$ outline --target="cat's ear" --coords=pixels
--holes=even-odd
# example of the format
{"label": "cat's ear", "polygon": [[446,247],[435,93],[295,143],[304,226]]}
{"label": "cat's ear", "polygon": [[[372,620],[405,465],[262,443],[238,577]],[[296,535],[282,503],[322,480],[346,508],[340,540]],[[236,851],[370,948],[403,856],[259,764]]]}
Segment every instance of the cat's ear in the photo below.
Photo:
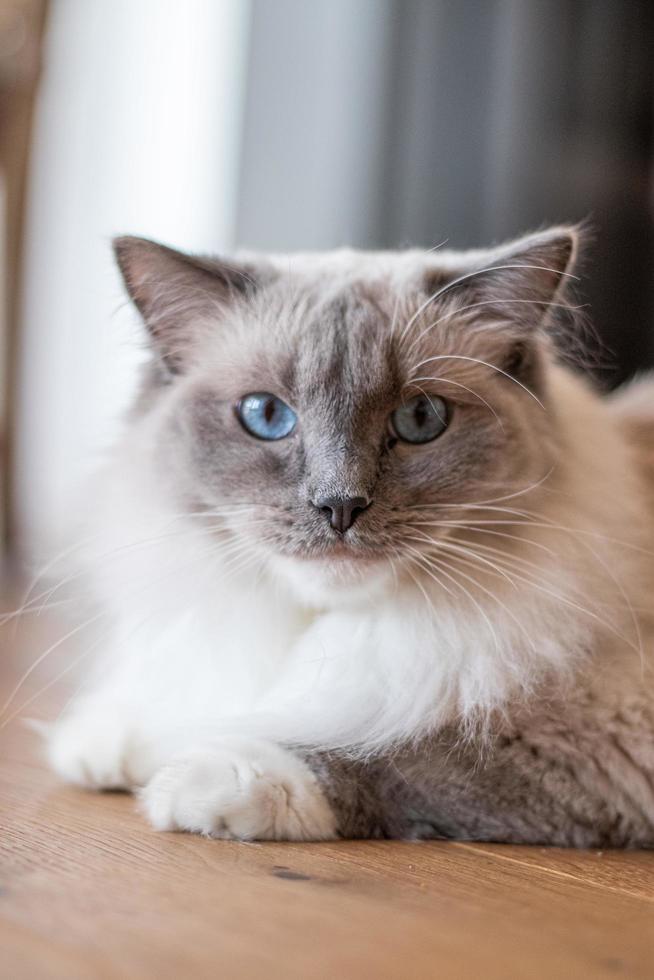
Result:
{"label": "cat's ear", "polygon": [[580,229],[574,226],[558,226],[545,231],[526,236],[496,248],[464,254],[464,263],[449,279],[444,292],[461,307],[468,305],[470,318],[522,326],[529,330],[543,325],[548,320],[548,311],[555,309],[567,286],[577,278],[573,272],[579,251]]}
{"label": "cat's ear", "polygon": [[578,255],[581,230],[575,226],[559,226],[518,239],[494,249],[464,254],[461,266],[448,274],[448,279],[440,288],[441,293],[451,306],[452,312],[446,315],[460,324],[459,314],[473,327],[481,327],[485,341],[504,370],[514,376],[524,375],[524,380],[536,383],[539,359],[539,338],[545,333],[554,335],[555,343],[564,334],[572,333],[571,322],[575,316],[575,309],[566,300],[567,287],[577,279],[573,271]]}
{"label": "cat's ear", "polygon": [[154,348],[172,374],[183,371],[187,353],[194,344],[199,326],[219,317],[227,307],[245,299],[258,288],[254,269],[248,266],[228,264],[216,259],[188,255],[146,239],[122,235],[113,241],[114,254],[129,296],[140,313],[150,334]]}

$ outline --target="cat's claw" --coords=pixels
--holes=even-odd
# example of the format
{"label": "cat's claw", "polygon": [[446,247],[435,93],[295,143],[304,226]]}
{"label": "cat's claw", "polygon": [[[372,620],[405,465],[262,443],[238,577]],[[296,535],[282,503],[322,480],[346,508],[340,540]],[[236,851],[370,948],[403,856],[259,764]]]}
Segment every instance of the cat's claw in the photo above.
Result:
{"label": "cat's claw", "polygon": [[335,817],[314,775],[303,761],[288,751],[264,740],[235,737],[222,739],[210,746],[178,755],[157,773],[141,793],[142,807],[155,829],[163,831],[181,830],[218,838],[245,840],[332,840],[336,835]]}

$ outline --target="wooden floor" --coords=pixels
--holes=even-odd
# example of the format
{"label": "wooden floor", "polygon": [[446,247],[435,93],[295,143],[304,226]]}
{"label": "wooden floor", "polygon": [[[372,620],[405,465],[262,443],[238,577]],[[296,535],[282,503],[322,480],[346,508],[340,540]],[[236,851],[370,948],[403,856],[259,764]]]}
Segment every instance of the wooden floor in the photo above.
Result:
{"label": "wooden floor", "polygon": [[[357,842],[311,845],[285,844],[236,844],[152,831],[139,816],[130,797],[118,794],[91,795],[60,786],[42,765],[38,736],[17,718],[0,730],[0,977],[12,980],[115,978],[283,978],[287,980],[459,978],[654,978],[654,853],[577,852],[470,844]],[[0,703],[35,658],[67,631],[48,616],[33,616],[1,630]],[[75,654],[57,650],[29,675],[12,705],[28,717],[54,718],[74,688],[71,671],[53,683]]]}

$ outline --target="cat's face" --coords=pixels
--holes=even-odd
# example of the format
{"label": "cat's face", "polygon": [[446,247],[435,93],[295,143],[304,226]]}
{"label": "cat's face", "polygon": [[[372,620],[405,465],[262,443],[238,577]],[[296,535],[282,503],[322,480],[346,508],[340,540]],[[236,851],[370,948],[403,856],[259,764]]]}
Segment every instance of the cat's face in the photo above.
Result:
{"label": "cat's face", "polygon": [[206,533],[235,540],[234,554],[262,556],[314,602],[359,586],[382,585],[405,566],[426,575],[433,539],[455,537],[471,506],[510,494],[544,478],[556,458],[556,413],[547,393],[548,348],[541,329],[574,245],[570,232],[561,231],[522,242],[512,250],[470,257],[413,252],[373,256],[350,253],[251,262],[237,268],[191,260],[137,239],[118,240],[117,252],[128,286],[150,329],[158,356],[144,404],[158,415],[158,458],[184,508],[205,516]]}

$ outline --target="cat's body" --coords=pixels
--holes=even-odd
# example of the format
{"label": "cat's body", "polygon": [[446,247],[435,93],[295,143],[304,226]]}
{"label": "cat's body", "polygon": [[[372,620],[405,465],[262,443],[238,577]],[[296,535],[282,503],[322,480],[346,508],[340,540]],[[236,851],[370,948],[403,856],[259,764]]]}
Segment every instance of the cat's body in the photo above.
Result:
{"label": "cat's body", "polygon": [[[603,398],[557,360],[550,336],[575,237],[564,228],[491,253],[352,253],[257,260],[236,268],[192,260],[137,240],[120,241],[117,252],[130,292],[150,328],[156,353],[122,445],[103,477],[87,559],[107,624],[95,679],[51,735],[50,758],[64,777],[85,786],[143,788],[144,806],[154,826],[246,838],[308,839],[335,836],[441,836],[583,845],[654,845],[654,466],[654,383],[645,381],[620,395]],[[275,393],[256,425],[289,424],[292,431],[254,438],[241,406],[249,392]],[[435,426],[429,439],[413,440],[415,426]]]}
{"label": "cat's body", "polygon": [[547,699],[497,721],[490,739],[462,742],[458,728],[453,726],[414,747],[373,762],[343,761],[331,755],[322,769],[318,759],[310,760],[320,775],[338,820],[339,830],[346,836],[420,838],[432,837],[580,847],[654,847],[653,686],[643,684],[638,670],[626,674],[615,663],[597,678],[579,678],[574,691],[561,698]]}

